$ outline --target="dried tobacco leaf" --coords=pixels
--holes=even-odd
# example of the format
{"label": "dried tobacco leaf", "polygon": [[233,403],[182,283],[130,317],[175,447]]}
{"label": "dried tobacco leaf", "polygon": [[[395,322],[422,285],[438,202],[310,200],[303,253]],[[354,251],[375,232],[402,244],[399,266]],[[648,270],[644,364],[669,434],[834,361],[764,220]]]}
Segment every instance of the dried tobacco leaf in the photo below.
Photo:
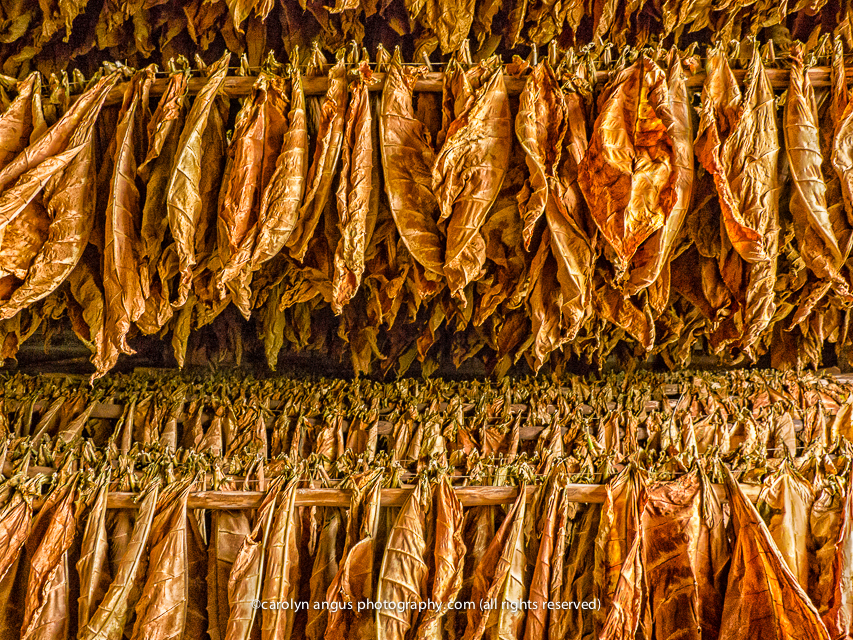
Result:
{"label": "dried tobacco leaf", "polygon": [[722,507],[705,477],[697,473],[692,473],[674,481],[653,483],[648,490],[648,501],[641,517],[644,535],[642,555],[649,592],[648,598],[655,624],[655,638],[665,639],[674,637],[713,638],[718,637],[722,613],[725,569],[728,559],[728,548]]}
{"label": "dried tobacco leaf", "polygon": [[435,157],[426,128],[414,115],[412,100],[415,82],[426,70],[420,67],[403,66],[399,52],[395,52],[386,80],[379,119],[384,183],[390,209],[401,239],[415,260],[437,279],[435,275],[443,275],[444,257],[444,237],[437,224],[439,213],[438,203],[433,190],[432,173]]}
{"label": "dried tobacco leaf", "polygon": [[33,525],[33,531],[27,543],[29,566],[21,637],[29,640],[40,639],[48,640],[68,636],[70,611],[69,598],[69,551],[74,541],[79,510],[74,506],[77,495],[77,477],[73,476],[56,488],[40,511]]}
{"label": "dried tobacco leaf", "polygon": [[41,75],[37,72],[33,72],[24,80],[19,83],[18,93],[13,102],[5,109],[0,117],[0,169],[26,148],[29,142],[34,140],[41,135],[46,127],[41,109]]}
{"label": "dried tobacco leaf", "polygon": [[374,171],[373,125],[368,88],[371,78],[369,66],[364,62],[359,69],[359,79],[351,86],[351,95],[346,117],[341,168],[337,197],[340,237],[334,256],[334,275],[332,285],[332,309],[339,315],[358,290],[364,269],[365,253],[370,241],[368,225],[371,219],[375,222],[377,214],[379,185],[373,183]]}
{"label": "dried tobacco leaf", "polygon": [[672,142],[673,155],[674,191],[674,203],[664,225],[639,246],[632,260],[626,291],[630,296],[650,286],[664,276],[669,269],[669,262],[678,236],[689,210],[694,189],[694,163],[692,111],[686,86],[683,65],[677,50],[673,48],[669,55],[667,74],[670,120],[666,123],[668,136]]}
{"label": "dried tobacco leaf", "polygon": [[109,588],[110,579],[108,561],[108,542],[106,526],[107,497],[109,492],[110,478],[108,473],[103,478],[90,511],[83,534],[79,559],[76,564],[79,580],[79,592],[77,614],[78,628],[81,632],[85,627]]}
{"label": "dried tobacco leaf", "polygon": [[[384,545],[385,549],[377,584],[376,601],[415,603],[423,601],[427,596],[427,586],[428,568],[424,558],[427,550],[425,513],[427,500],[425,481],[421,479],[412,491],[405,504],[401,509]],[[404,640],[415,625],[418,613],[410,608],[389,610],[383,608],[376,611],[376,637],[380,640]]]}
{"label": "dried tobacco leaf", "polygon": [[824,294],[829,290],[828,283],[842,297],[850,298],[849,284],[839,272],[849,253],[849,246],[841,247],[841,240],[851,237],[848,223],[840,207],[828,207],[827,188],[822,171],[824,162],[815,96],[808,74],[804,68],[799,47],[792,49],[792,64],[784,115],[785,146],[794,187],[789,206],[793,219],[793,228],[797,237],[800,254],[806,265],[821,282],[805,288],[800,306],[791,324],[797,324],[808,317],[814,307],[823,296],[811,294],[817,287]]}
{"label": "dried tobacco leaf", "polygon": [[[145,121],[150,87],[154,79],[153,67],[136,74],[129,85],[116,131],[115,153],[106,214],[103,277],[106,319],[104,337],[112,346],[106,353],[136,353],[127,343],[127,335],[133,322],[144,313],[145,303],[141,282],[138,230],[141,212],[136,178],[137,156],[142,152],[135,147],[136,132]],[[109,368],[115,364],[114,360],[108,363]]]}
{"label": "dried tobacco leaf", "polygon": [[548,637],[549,621],[551,610],[547,607],[551,600],[552,585],[556,585],[562,579],[562,575],[552,575],[552,557],[554,553],[555,539],[559,535],[556,529],[563,493],[559,484],[565,479],[553,472],[547,483],[544,498],[541,502],[543,506],[537,522],[534,524],[535,530],[534,544],[538,538],[538,549],[535,545],[536,553],[531,559],[535,563],[529,589],[529,600],[531,604],[525,624],[524,640],[544,639]]}
{"label": "dried tobacco leaf", "polygon": [[[625,566],[625,579],[621,578],[629,553],[633,551],[636,562],[642,562],[642,550],[634,544],[642,530],[641,518],[648,498],[646,473],[630,464],[607,484],[605,502],[602,508],[599,530],[595,544],[595,576],[596,596],[601,602],[601,609],[594,611],[594,620],[598,629],[603,629],[620,583],[628,580],[622,591],[630,601],[634,596],[634,580],[642,580],[642,567]],[[627,624],[638,624],[639,620],[633,620],[633,608],[626,609],[624,602],[620,610],[622,616],[626,616]],[[610,625],[616,624],[619,614],[614,614],[614,620]]]}
{"label": "dried tobacco leaf", "polygon": [[244,540],[234,561],[228,580],[228,597],[229,613],[225,640],[249,640],[260,633],[256,610],[252,603],[261,599],[263,579],[265,572],[267,544],[275,513],[276,500],[281,488],[284,478],[280,476],[272,482],[255,516],[255,523],[250,533]]}
{"label": "dried tobacco leaf", "polygon": [[809,561],[808,538],[801,533],[808,530],[809,515],[815,498],[813,487],[786,460],[777,472],[767,478],[755,506],[763,518],[780,554],[803,589],[807,589],[809,582]]}
{"label": "dried tobacco leaf", "polygon": [[[313,565],[308,583],[311,602],[321,602],[325,600],[339,570],[342,551],[343,516],[340,509],[328,508],[324,509],[315,509],[317,517],[311,517],[311,509],[307,510],[307,516],[310,520],[309,530],[314,527],[322,526],[318,534],[310,535],[307,546],[315,548]],[[322,640],[328,627],[329,610],[311,608],[308,612],[304,634],[310,640]],[[312,544],[311,540],[316,540],[316,545]]]}
{"label": "dried tobacco leaf", "polygon": [[724,321],[712,337],[712,348],[717,351],[733,342],[748,352],[772,318],[775,309],[774,296],[779,227],[778,214],[778,159],[779,147],[773,91],[756,46],[746,79],[746,93],[742,96],[726,59],[720,51],[714,51],[708,60],[708,71],[703,92],[701,118],[696,143],[696,153],[701,164],[714,177],[722,213],[722,250],[719,256],[720,274],[738,305],[737,312]]}
{"label": "dried tobacco leaf", "polygon": [[[209,624],[208,634],[212,640],[223,640],[226,636],[230,609],[228,591],[229,577],[244,543],[252,531],[248,514],[242,510],[211,510],[210,538],[208,544],[207,583],[207,608]],[[236,490],[236,488],[224,485],[221,490]]]}
{"label": "dried tobacco leaf", "polygon": [[199,228],[205,209],[202,188],[202,157],[204,153],[203,139],[214,103],[227,75],[230,52],[226,54],[211,67],[207,82],[195,99],[183,129],[173,161],[170,178],[166,190],[166,206],[170,230],[174,239],[179,260],[180,280],[176,300],[172,305],[179,309],[186,303],[193,277],[193,269],[196,264],[196,245],[200,235]]}
{"label": "dried tobacco leaf", "polygon": [[[296,491],[299,480],[293,478],[281,492],[280,503],[276,511],[266,550],[266,565],[263,584],[262,601],[282,603],[297,599],[300,576],[299,548],[300,524],[295,507]],[[295,611],[291,608],[278,608],[270,610],[266,609],[262,611],[262,639],[269,640],[276,638],[290,638],[293,627]]]}
{"label": "dried tobacco leaf", "polygon": [[[841,512],[841,525],[838,529],[837,536],[831,545],[832,555],[831,566],[825,574],[821,574],[821,586],[828,582],[828,589],[822,591],[816,601],[819,605],[825,603],[827,609],[821,609],[822,618],[832,638],[850,637],[853,627],[853,596],[850,587],[853,582],[853,480],[849,479],[843,497],[843,508]],[[815,530],[814,521],[811,522],[811,530]]]}
{"label": "dried tobacco leaf", "polygon": [[314,152],[306,180],[306,188],[293,231],[285,243],[289,250],[291,257],[300,262],[304,259],[318,223],[325,208],[331,191],[333,179],[340,155],[343,142],[344,122],[346,114],[347,93],[346,72],[344,62],[340,60],[329,72],[329,87],[320,108],[321,112]]}
{"label": "dried tobacco leaf", "polygon": [[187,549],[188,539],[187,503],[192,482],[180,482],[176,486],[166,487],[158,503],[158,512],[154,518],[147,546],[149,550],[148,573],[135,610],[136,614],[132,640],[149,638],[178,639],[183,638],[187,622],[188,596],[188,558]]}
{"label": "dried tobacco leaf", "polygon": [[625,277],[632,258],[640,245],[665,224],[676,202],[675,184],[676,180],[675,153],[669,131],[673,118],[665,73],[649,58],[642,56],[637,62],[617,75],[599,98],[599,111],[586,155],[578,167],[578,182],[589,205],[591,216],[613,254],[611,258],[617,283]]}
{"label": "dried tobacco leaf", "polygon": [[523,233],[524,245],[528,250],[536,223],[543,214],[551,185],[549,180],[556,179],[563,148],[563,142],[568,126],[566,101],[556,76],[546,59],[534,67],[528,78],[519,99],[519,106],[515,122],[515,132],[524,151],[529,177],[522,192],[518,194],[519,208],[524,222]]}
{"label": "dried tobacco leaf", "polygon": [[70,146],[70,140],[75,130],[93,111],[97,114],[108,94],[118,80],[119,74],[115,73],[101,79],[90,89],[78,98],[69,110],[50,128],[0,170],[0,231],[4,228],[40,194],[48,179],[67,166],[82,148],[80,144]]}
{"label": "dried tobacco leaf", "polygon": [[[507,513],[505,519],[488,546],[474,572],[470,601],[478,603],[474,608],[467,610],[468,622],[463,640],[479,640],[485,636],[489,638],[516,638],[520,636],[525,611],[518,609],[514,610],[506,603],[524,601],[526,593],[525,571],[527,562],[525,554],[524,524],[526,507],[526,486],[521,484],[518,496]],[[482,609],[479,603],[487,601],[497,601],[495,609]]]}
{"label": "dried tobacco leaf", "polygon": [[468,283],[477,279],[485,261],[485,242],[480,232],[488,212],[498,195],[508,168],[512,145],[510,110],[503,70],[495,59],[467,73],[481,75],[480,85],[465,102],[464,109],[454,109],[454,118],[448,125],[446,138],[432,165],[432,186],[438,202],[441,220],[448,219],[446,248],[443,270],[452,294],[466,304],[466,298],[462,292]]}
{"label": "dried tobacco leaf", "polygon": [[159,494],[159,486],[155,483],[146,492],[142,500],[129,541],[116,568],[114,578],[97,609],[78,634],[78,640],[119,640],[122,636],[128,619],[130,603],[129,598],[136,584],[141,578],[139,572],[146,560],[144,556],[151,531]]}
{"label": "dried tobacco leaf", "polygon": [[719,638],[725,640],[747,636],[758,640],[783,637],[829,640],[829,635],[818,613],[781,556],[768,530],[755,508],[746,497],[728,468],[723,467],[728,494],[733,528],[735,533]]}
{"label": "dried tobacco leaf", "polygon": [[217,225],[218,251],[221,268],[216,277],[216,285],[220,298],[224,298],[227,285],[233,290],[235,303],[245,317],[249,318],[251,301],[245,276],[234,284],[234,279],[241,275],[250,260],[257,230],[258,217],[262,191],[272,177],[287,127],[288,101],[284,81],[278,77],[262,72],[255,84],[252,95],[246,100],[237,116],[234,133],[228,149],[225,172],[227,180],[222,189]]}
{"label": "dried tobacco leaf", "polygon": [[264,263],[276,256],[286,244],[295,227],[305,188],[307,167],[308,137],[304,94],[300,71],[296,68],[290,73],[291,85],[290,110],[287,117],[288,125],[273,175],[263,191],[258,219],[258,230],[251,258],[251,268],[254,272]]}
{"label": "dried tobacco leaf", "polygon": [[[143,286],[148,285],[154,274],[163,249],[162,245],[169,225],[169,218],[162,213],[166,210],[166,197],[173,157],[176,153],[183,123],[186,115],[185,106],[188,93],[189,71],[183,70],[170,74],[167,86],[148,124],[147,154],[137,169],[137,175],[145,181],[145,193],[140,230],[140,260],[148,269],[148,277],[142,279]],[[148,303],[151,290],[145,292]]]}
{"label": "dried tobacco leaf", "polygon": [[415,639],[420,640],[441,640],[444,636],[442,629],[443,620],[449,609],[450,603],[455,602],[462,584],[462,578],[466,549],[463,538],[463,508],[446,475],[442,475],[435,488],[432,503],[435,520],[434,539],[435,543],[433,555],[434,569],[430,572],[432,583],[429,589],[429,599],[434,606],[419,618]]}
{"label": "dried tobacco leaf", "polygon": [[82,148],[65,169],[48,180],[45,186],[42,198],[50,224],[45,241],[30,264],[23,282],[14,292],[10,299],[0,304],[0,318],[10,318],[19,311],[46,297],[60,286],[78,263],[88,242],[94,221],[95,201],[90,195],[95,183],[93,128],[100,109],[92,107],[81,119],[69,140],[70,146]]}

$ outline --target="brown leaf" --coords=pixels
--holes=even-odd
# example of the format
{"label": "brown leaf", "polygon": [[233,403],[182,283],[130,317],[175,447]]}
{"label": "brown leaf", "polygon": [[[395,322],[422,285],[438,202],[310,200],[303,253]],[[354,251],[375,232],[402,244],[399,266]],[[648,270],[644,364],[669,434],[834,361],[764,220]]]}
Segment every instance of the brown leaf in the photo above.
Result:
{"label": "brown leaf", "polygon": [[665,224],[675,204],[675,156],[668,128],[673,119],[665,74],[652,60],[644,56],[634,64],[619,73],[599,99],[600,109],[586,155],[578,168],[578,181],[589,206],[591,216],[614,254],[612,260],[618,281],[622,279],[638,247],[651,235]]}
{"label": "brown leaf", "polygon": [[341,169],[337,196],[340,237],[335,253],[332,292],[332,308],[339,316],[344,305],[348,303],[359,288],[364,267],[364,257],[370,239],[368,225],[370,219],[375,220],[377,214],[379,185],[373,183],[375,154],[373,144],[373,126],[368,85],[371,81],[371,73],[367,64],[362,64],[358,81],[353,84],[346,118]]}
{"label": "brown leaf", "polygon": [[446,252],[444,259],[444,272],[452,294],[460,299],[464,307],[466,299],[462,291],[468,283],[477,279],[485,261],[485,242],[480,231],[487,214],[498,195],[508,167],[512,144],[510,110],[502,66],[495,67],[493,61],[475,70],[484,76],[479,87],[472,93],[464,108],[455,110],[454,119],[448,126],[446,139],[432,166],[432,186],[438,201],[441,219],[448,219]]}
{"label": "brown leaf", "polygon": [[733,546],[719,640],[748,637],[758,640],[783,637],[828,640],[829,635],[815,608],[780,555],[766,526],[728,469],[723,467],[735,536]]}
{"label": "brown leaf", "polygon": [[42,509],[33,525],[33,532],[28,542],[29,571],[27,584],[24,614],[21,637],[29,639],[50,639],[67,636],[69,629],[69,581],[68,556],[76,531],[76,523],[79,513],[74,504],[77,497],[76,477],[57,488]]}
{"label": "brown leaf", "polygon": [[305,188],[307,166],[308,138],[305,103],[300,72],[296,69],[291,72],[290,110],[287,117],[288,125],[277,161],[275,171],[263,191],[258,219],[258,230],[251,259],[251,268],[254,272],[265,262],[276,256],[285,245],[295,227]]}
{"label": "brown leaf", "polygon": [[137,581],[141,578],[139,572],[145,561],[145,554],[157,503],[159,491],[156,483],[144,494],[129,542],[116,568],[114,579],[97,609],[77,636],[81,640],[121,640],[129,612],[129,608],[132,604],[129,599]]}
{"label": "brown leaf", "polygon": [[79,631],[82,631],[85,627],[109,588],[108,541],[106,526],[107,498],[109,490],[109,475],[106,475],[103,479],[86,522],[81,544],[80,557],[76,564],[79,580],[79,593],[77,613]]}
{"label": "brown leaf", "polygon": [[[424,480],[418,482],[401,509],[387,539],[377,585],[376,601],[403,603],[419,603],[427,597],[427,580],[428,568],[425,561],[427,545],[424,501],[429,497],[424,495],[426,489]],[[376,637],[382,640],[404,640],[415,624],[418,612],[407,607],[403,611],[383,609],[376,610]]]}
{"label": "brown leaf", "polygon": [[289,248],[291,257],[300,262],[304,259],[318,223],[327,203],[342,147],[347,98],[346,70],[343,61],[339,61],[329,72],[329,87],[320,108],[321,112],[312,161],[306,177],[306,189],[293,231],[285,243]]}
{"label": "brown leaf", "polygon": [[[300,577],[299,546],[300,524],[295,507],[296,491],[298,480],[294,479],[282,490],[280,503],[276,511],[266,550],[266,566],[263,583],[262,600],[268,602],[283,603],[297,599]],[[290,637],[293,626],[295,611],[291,608],[277,608],[262,610],[262,639],[267,640],[283,637]]]}
{"label": "brown leaf", "polygon": [[172,304],[176,308],[182,307],[186,302],[193,276],[193,269],[196,264],[196,244],[201,234],[199,229],[206,205],[203,199],[203,174],[211,173],[206,162],[202,172],[203,141],[211,110],[224,82],[231,53],[227,53],[211,67],[207,82],[195,99],[183,129],[173,161],[171,174],[166,191],[166,206],[170,230],[174,239],[179,259],[181,276],[176,301]]}
{"label": "brown leaf", "polygon": [[382,166],[386,193],[393,218],[403,242],[416,261],[432,274],[443,275],[444,255],[444,240],[437,224],[439,214],[438,203],[433,192],[431,173],[435,156],[425,126],[415,118],[412,103],[414,84],[426,70],[420,67],[403,66],[396,52],[386,79],[379,120],[382,156]]}
{"label": "brown leaf", "polygon": [[284,478],[280,476],[272,482],[255,516],[255,523],[249,535],[245,537],[235,558],[228,580],[228,601],[229,609],[227,629],[224,640],[248,640],[258,635],[260,630],[253,602],[261,599],[263,578],[265,569],[267,544],[275,513],[276,500]]}

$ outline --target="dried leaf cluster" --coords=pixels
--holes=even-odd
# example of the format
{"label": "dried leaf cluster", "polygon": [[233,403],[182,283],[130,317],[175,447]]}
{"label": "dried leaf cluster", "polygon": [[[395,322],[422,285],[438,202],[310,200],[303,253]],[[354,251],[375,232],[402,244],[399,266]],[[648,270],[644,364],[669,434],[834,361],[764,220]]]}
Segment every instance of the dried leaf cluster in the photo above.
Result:
{"label": "dried leaf cluster", "polygon": [[[151,98],[155,68],[105,72],[48,127],[36,75],[29,76],[0,118],[4,154],[0,161],[0,309],[3,358],[13,357],[21,343],[41,326],[49,336],[64,315],[91,352],[97,378],[112,368],[135,334],[170,336],[179,367],[186,362],[189,336],[208,326],[226,335],[239,362],[245,322],[251,319],[272,369],[282,349],[318,350],[350,361],[356,373],[403,374],[416,358],[427,375],[446,359],[458,366],[475,355],[499,378],[523,358],[535,372],[547,362],[554,371],[576,361],[600,364],[614,351],[625,360],[659,355],[672,369],[689,364],[693,349],[703,348],[732,363],[770,353],[772,366],[782,369],[819,365],[827,341],[843,356],[849,347],[853,197],[848,189],[853,158],[848,131],[853,114],[839,40],[820,45],[833,54],[832,86],[814,90],[799,45],[791,47],[789,86],[780,109],[759,50],[710,49],[702,94],[690,97],[685,80],[696,59],[679,51],[626,51],[605,85],[593,87],[595,60],[590,52],[502,66],[496,56],[473,65],[464,50],[447,63],[442,94],[413,92],[426,67],[404,65],[381,48],[373,71],[363,58],[329,64],[315,46],[307,72],[270,60],[241,104],[224,98],[229,54],[204,69],[201,90],[189,96],[190,69],[174,65],[161,98]],[[324,97],[305,97],[302,82],[315,76],[329,79]],[[121,107],[103,106],[123,75]],[[508,77],[525,83],[517,102],[505,90]],[[742,88],[731,69],[743,58],[747,67]],[[376,70],[386,75],[382,93],[371,91]]]}
{"label": "dried leaf cluster", "polygon": [[209,62],[228,50],[247,57],[257,67],[268,49],[292,58],[300,48],[304,53],[316,40],[330,55],[347,46],[402,46],[420,60],[423,54],[448,54],[459,49],[470,39],[482,59],[497,51],[509,55],[553,43],[563,47],[591,45],[601,47],[603,42],[641,47],[651,42],[684,46],[695,40],[708,42],[717,37],[726,42],[757,35],[785,50],[792,40],[815,41],[823,34],[841,35],[852,49],[851,8],[848,0],[832,3],[821,0],[790,2],[753,1],[665,0],[659,2],[604,0],[432,0],[182,0],[176,3],[159,0],[38,0],[6,0],[0,14],[0,72],[23,79],[32,70],[56,76],[53,86],[60,95],[63,90],[63,72],[75,68],[89,73],[105,61],[121,60],[140,68],[150,63],[165,64],[171,57],[203,55]]}

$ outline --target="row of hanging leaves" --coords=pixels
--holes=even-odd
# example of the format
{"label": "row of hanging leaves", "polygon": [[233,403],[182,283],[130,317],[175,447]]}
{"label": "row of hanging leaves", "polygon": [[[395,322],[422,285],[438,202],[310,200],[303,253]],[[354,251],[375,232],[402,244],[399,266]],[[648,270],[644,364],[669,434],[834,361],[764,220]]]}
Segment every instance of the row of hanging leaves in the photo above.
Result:
{"label": "row of hanging leaves", "polygon": [[[853,165],[853,118],[840,42],[822,41],[819,51],[833,52],[832,86],[814,91],[799,46],[792,47],[789,88],[779,111],[758,46],[729,53],[722,45],[708,51],[706,81],[694,110],[684,72],[699,67],[691,52],[626,49],[593,104],[594,57],[569,52],[503,66],[496,56],[473,65],[464,50],[446,66],[443,93],[413,93],[426,67],[406,65],[380,48],[373,70],[365,58],[329,64],[315,46],[306,72],[270,59],[240,106],[223,97],[230,54],[204,69],[204,85],[190,100],[188,67],[179,65],[168,74],[164,93],[151,111],[155,68],[107,70],[47,127],[37,74],[26,79],[0,118],[3,157],[0,162],[0,289],[4,358],[39,327],[67,314],[77,335],[91,348],[97,377],[113,368],[134,333],[171,335],[177,363],[184,365],[190,332],[212,324],[231,305],[246,319],[254,318],[271,368],[284,344],[340,354],[359,372],[403,373],[416,357],[427,374],[447,355],[457,365],[478,354],[497,376],[524,357],[535,372],[547,361],[556,367],[574,359],[600,363],[619,345],[623,355],[641,359],[658,352],[673,367],[685,365],[697,343],[731,362],[771,352],[773,367],[819,366],[826,340],[843,352],[849,343],[853,214],[848,173]],[[302,77],[328,77],[326,96],[305,98]],[[121,78],[127,79],[120,108],[102,106]],[[525,85],[517,102],[507,95],[506,78],[519,77]],[[729,59],[747,60],[743,90],[736,81]],[[383,91],[370,92],[376,71],[386,73]]]}

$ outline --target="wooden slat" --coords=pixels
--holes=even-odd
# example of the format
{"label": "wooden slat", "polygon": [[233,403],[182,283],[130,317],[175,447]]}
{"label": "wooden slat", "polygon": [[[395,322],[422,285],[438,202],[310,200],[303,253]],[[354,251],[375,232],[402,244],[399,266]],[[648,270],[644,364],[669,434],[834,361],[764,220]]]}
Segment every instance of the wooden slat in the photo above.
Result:
{"label": "wooden slat", "polygon": [[[206,491],[189,494],[188,507],[196,509],[254,509],[259,508],[265,493],[247,491],[241,492]],[[457,496],[464,507],[485,506],[512,503],[518,495],[515,487],[460,487],[455,489]],[[297,489],[296,506],[349,507],[351,491],[336,489]],[[568,484],[566,493],[568,501],[580,503],[603,503],[606,495],[605,485],[585,484]],[[386,507],[398,507],[403,505],[412,488],[395,489],[382,489],[381,494],[381,506]],[[134,509],[138,507],[136,500],[137,494],[129,493],[109,493],[107,505],[109,509]],[[742,484],[741,488],[750,500],[756,501],[760,490],[759,486]],[[716,494],[722,500],[726,499],[725,487],[721,485],[713,485]],[[532,496],[536,487],[527,487],[528,494]]]}
{"label": "wooden slat", "polygon": [[[238,98],[250,95],[256,78],[249,76],[244,77],[232,76],[225,79],[222,92],[229,98]],[[443,85],[443,72],[429,72],[416,82],[414,88],[415,92],[424,92],[441,93]],[[303,88],[305,95],[322,95],[327,91],[329,84],[327,77],[303,77]],[[809,76],[814,87],[830,86],[830,67],[814,67],[809,70]],[[787,88],[789,79],[789,71],[785,69],[768,69],[767,73],[774,89],[783,90]],[[106,104],[111,105],[121,104],[128,83],[123,83],[116,86],[107,97]],[[507,76],[506,81],[507,90],[510,95],[518,95],[523,88],[525,80]],[[162,96],[168,83],[168,78],[157,78],[152,85],[150,93],[152,97]],[[696,90],[702,88],[706,74],[700,73],[688,77],[686,83],[688,88]],[[196,95],[207,81],[201,77],[192,77],[187,85],[190,95]],[[377,73],[372,75],[376,82],[368,87],[370,91],[378,92],[384,88],[386,73]],[[610,76],[609,72],[603,71],[596,74],[596,83],[606,82]],[[735,70],[734,75],[741,82],[746,74],[745,70]],[[853,77],[853,68],[848,70],[848,78]]]}

